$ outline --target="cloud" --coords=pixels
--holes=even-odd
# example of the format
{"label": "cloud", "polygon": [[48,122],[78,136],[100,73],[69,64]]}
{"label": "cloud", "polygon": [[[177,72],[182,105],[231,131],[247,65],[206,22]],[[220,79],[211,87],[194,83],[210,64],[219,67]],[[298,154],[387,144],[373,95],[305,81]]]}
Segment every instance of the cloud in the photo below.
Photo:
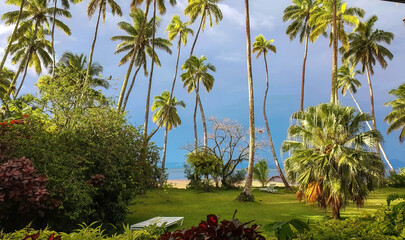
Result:
{"label": "cloud", "polygon": [[245,56],[240,52],[228,52],[224,53],[224,52],[217,55],[216,58],[226,62],[234,62],[232,63],[239,62],[244,62],[245,60]]}
{"label": "cloud", "polygon": [[238,9],[233,8],[226,4],[218,4],[218,5],[221,10],[223,14],[224,19],[227,19],[239,25],[239,26],[243,27],[245,23],[245,18],[244,14],[237,10]]}
{"label": "cloud", "polygon": [[[13,25],[7,26],[4,24],[0,24],[0,36],[5,35],[7,36],[8,35],[12,32],[14,27]],[[1,40],[4,38],[2,37],[0,39]]]}

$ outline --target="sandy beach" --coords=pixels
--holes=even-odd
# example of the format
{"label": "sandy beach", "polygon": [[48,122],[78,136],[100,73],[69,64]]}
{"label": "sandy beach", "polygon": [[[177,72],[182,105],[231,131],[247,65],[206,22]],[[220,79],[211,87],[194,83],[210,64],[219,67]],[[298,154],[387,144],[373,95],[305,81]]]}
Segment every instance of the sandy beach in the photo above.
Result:
{"label": "sandy beach", "polygon": [[[179,179],[175,180],[167,180],[168,184],[173,184],[174,188],[185,189],[187,185],[189,182],[189,180],[185,179]],[[255,180],[253,182],[253,187],[261,187],[261,183],[259,181]],[[275,186],[284,186],[283,183],[275,182],[269,182],[277,185]],[[244,186],[244,182],[241,184],[239,185]]]}

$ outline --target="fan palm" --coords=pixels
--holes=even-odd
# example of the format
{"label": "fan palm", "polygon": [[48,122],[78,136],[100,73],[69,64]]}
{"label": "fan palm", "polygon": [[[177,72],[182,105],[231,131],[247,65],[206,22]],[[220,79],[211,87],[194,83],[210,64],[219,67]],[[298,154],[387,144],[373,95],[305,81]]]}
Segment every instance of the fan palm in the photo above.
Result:
{"label": "fan palm", "polygon": [[388,114],[384,120],[390,124],[389,129],[388,127],[387,134],[388,134],[396,130],[400,130],[399,140],[401,144],[405,139],[405,84],[400,85],[397,89],[391,90],[389,93],[395,96],[397,98],[394,100],[386,103],[386,105],[390,105],[392,107],[392,111]]}
{"label": "fan palm", "polygon": [[250,201],[254,199],[252,192],[253,170],[254,163],[255,143],[255,133],[254,110],[254,103],[253,80],[252,72],[251,55],[251,38],[250,27],[249,4],[249,0],[245,0],[245,13],[246,31],[247,59],[248,88],[249,96],[249,138],[250,136],[249,145],[249,159],[248,170],[244,189],[242,193],[237,197],[241,201]]}
{"label": "fan palm", "polygon": [[98,9],[98,14],[97,18],[95,31],[93,40],[90,52],[89,59],[88,69],[87,70],[86,77],[87,79],[90,75],[90,67],[92,64],[94,50],[97,37],[99,24],[101,15],[103,16],[103,24],[105,23],[107,4],[110,6],[112,15],[115,16],[115,13],[116,14],[121,17],[122,15],[121,7],[113,0],[90,0],[88,4],[87,10],[87,14],[90,19],[93,16],[97,9]]}
{"label": "fan palm", "polygon": [[153,116],[153,121],[160,127],[164,126],[165,128],[164,144],[162,158],[162,169],[166,168],[165,167],[165,163],[167,146],[167,136],[169,131],[175,128],[181,124],[181,120],[177,112],[177,107],[180,106],[185,108],[186,104],[182,101],[178,101],[174,96],[171,100],[169,91],[165,91],[159,96],[154,97],[155,100],[152,106],[152,111],[156,111]]}
{"label": "fan palm", "polygon": [[208,59],[204,56],[199,57],[194,56],[189,57],[181,68],[187,72],[181,73],[181,78],[183,82],[183,87],[186,88],[187,86],[187,92],[190,93],[194,91],[196,95],[196,99],[194,111],[194,123],[195,145],[195,149],[199,148],[198,147],[198,141],[196,120],[197,104],[200,109],[201,116],[203,125],[204,137],[204,148],[208,147],[207,146],[207,134],[206,121],[204,112],[200,97],[199,90],[200,82],[208,93],[212,88],[215,80],[213,76],[208,72],[210,71],[215,72],[216,70],[215,66],[204,62]]}
{"label": "fan palm", "polygon": [[362,131],[364,122],[373,119],[369,114],[359,113],[352,107],[345,107],[333,104],[321,104],[315,107],[309,107],[303,112],[295,112],[291,118],[297,120],[297,124],[291,126],[288,130],[288,140],[283,142],[282,148],[284,152],[290,151],[290,157],[285,160],[285,167],[288,178],[300,185],[296,196],[300,201],[303,197],[306,201],[313,202],[317,201],[320,207],[331,207],[333,218],[340,218],[340,209],[347,204],[349,200],[354,201],[358,207],[362,206],[370,191],[378,187],[384,175],[384,166],[377,154],[371,151],[383,138],[378,130]]}
{"label": "fan palm", "polygon": [[[171,48],[171,43],[167,39],[159,38],[152,39],[153,31],[153,24],[159,25],[160,20],[155,21],[151,19],[147,21],[143,36],[142,36],[137,54],[134,56],[135,47],[140,31],[140,26],[145,18],[145,14],[140,10],[130,13],[133,23],[131,24],[123,21],[118,23],[118,27],[128,35],[120,35],[112,37],[111,40],[116,41],[121,41],[121,43],[117,45],[115,54],[126,53],[120,61],[119,66],[125,64],[130,61],[125,79],[129,80],[129,75],[134,64],[137,68],[132,80],[131,84],[127,92],[121,109],[124,110],[135,82],[137,74],[142,66],[146,77],[148,75],[146,55],[151,58],[155,55],[155,61],[158,66],[161,66],[160,60],[156,52],[153,51],[152,44],[154,44],[157,48],[169,53],[171,53],[170,46]],[[123,89],[124,93],[126,90],[126,85]]]}
{"label": "fan palm", "polygon": [[[361,18],[365,15],[365,10],[355,7],[347,7],[347,4],[341,0],[322,0],[322,7],[316,9],[313,14],[310,20],[310,24],[314,26],[314,28],[310,36],[310,40],[314,41],[322,34],[326,32],[329,26],[331,26],[331,30],[329,34],[331,47],[333,44],[333,53],[331,93],[331,101],[336,103],[338,98],[337,91],[338,91],[337,84],[337,72],[338,68],[337,63],[338,51],[338,40],[341,42],[343,47],[347,49],[349,45],[348,36],[345,30],[345,25],[357,26],[360,22],[359,17]],[[333,29],[334,29],[336,29],[336,36]]]}
{"label": "fan palm", "polygon": [[366,72],[369,87],[371,107],[371,114],[373,118],[373,128],[377,129],[375,117],[374,104],[373,90],[370,76],[374,74],[374,65],[378,62],[384,70],[387,66],[386,58],[391,59],[393,58],[393,54],[385,47],[379,44],[382,43],[390,44],[394,37],[394,34],[390,32],[386,32],[382,30],[373,30],[374,25],[378,18],[374,14],[370,19],[363,23],[360,23],[353,33],[349,34],[350,45],[349,49],[344,53],[343,57],[346,58],[352,57],[354,65],[361,63],[362,67],[362,73]]}
{"label": "fan palm", "polygon": [[303,64],[302,74],[301,89],[301,99],[300,110],[303,111],[304,99],[304,90],[305,78],[306,62],[307,58],[309,37],[314,27],[309,25],[309,20],[314,12],[319,6],[316,0],[293,0],[293,5],[289,6],[284,10],[283,21],[292,21],[292,23],[287,27],[286,34],[289,35],[291,41],[299,35],[299,39],[301,44],[305,40],[305,46]]}
{"label": "fan palm", "polygon": [[253,177],[261,183],[263,188],[265,187],[268,181],[268,175],[270,171],[268,168],[267,162],[263,159],[255,164],[253,171]]}
{"label": "fan palm", "polygon": [[[354,96],[354,95],[357,91],[357,90],[361,85],[360,81],[356,78],[356,75],[360,74],[362,72],[358,70],[355,70],[355,65],[353,65],[353,61],[351,57],[347,60],[343,62],[345,63],[339,68],[338,73],[338,88],[342,90],[341,91],[342,95],[345,96],[348,90],[350,94],[358,109],[360,113],[364,113],[363,112],[359,104]],[[392,172],[396,172],[395,171],[386,154],[381,144],[379,142],[379,148]],[[370,124],[366,121],[365,123],[370,130],[372,130],[372,128]]]}
{"label": "fan palm", "polygon": [[[24,22],[19,26],[16,34],[19,36],[23,35],[26,31],[34,26],[33,36],[28,44],[28,49],[32,48],[38,32],[38,31],[42,25],[49,26],[49,22],[55,11],[57,16],[62,16],[66,18],[70,18],[71,14],[66,10],[58,8],[49,8],[47,4],[47,0],[26,0],[20,19],[19,16],[19,11],[14,11],[6,13],[1,18],[6,21],[4,23],[8,25],[16,23],[19,19]],[[66,35],[71,35],[71,32],[68,26],[61,21],[55,18],[55,23],[56,27],[63,31]],[[18,77],[20,73],[24,67],[22,63],[20,65],[10,86],[14,86]],[[26,52],[21,62],[25,64],[29,56],[29,52]],[[11,91],[11,87],[8,92],[8,96]]]}
{"label": "fan palm", "polygon": [[[44,37],[50,34],[40,26],[39,31],[38,29],[36,36],[34,36],[34,30],[35,32],[34,25],[31,29],[27,29],[23,36],[19,37],[17,42],[11,45],[10,52],[13,56],[11,60],[13,64],[19,63],[24,66],[24,71],[22,79],[20,84],[14,94],[14,100],[18,96],[26,77],[27,71],[29,67],[33,67],[39,76],[42,72],[42,65],[48,67],[52,63],[52,59],[50,55],[52,52],[52,48],[51,43]],[[28,57],[26,62],[21,61],[25,58],[25,53],[28,53]],[[29,44],[32,38],[36,38],[30,48]]]}
{"label": "fan palm", "polygon": [[253,53],[257,52],[256,58],[260,57],[260,55],[264,55],[263,56],[266,72],[266,88],[264,96],[263,105],[263,114],[266,126],[266,130],[269,138],[269,143],[270,147],[276,166],[277,169],[281,178],[282,178],[284,184],[287,189],[291,190],[289,185],[285,178],[283,173],[280,167],[277,156],[275,151],[273,142],[269,125],[266,112],[266,108],[267,96],[269,88],[268,66],[267,63],[267,55],[269,51],[276,53],[276,47],[271,44],[275,41],[272,39],[267,41],[263,35],[260,35],[255,38],[255,42],[253,44]]}
{"label": "fan palm", "polygon": [[217,4],[223,0],[188,0],[188,6],[185,8],[184,13],[185,15],[189,16],[191,23],[194,23],[199,16],[201,16],[201,20],[190,53],[190,57],[192,56],[201,28],[203,31],[205,30],[206,20],[209,19],[209,25],[212,29],[214,20],[217,25],[221,19],[222,20],[223,16],[222,12]]}

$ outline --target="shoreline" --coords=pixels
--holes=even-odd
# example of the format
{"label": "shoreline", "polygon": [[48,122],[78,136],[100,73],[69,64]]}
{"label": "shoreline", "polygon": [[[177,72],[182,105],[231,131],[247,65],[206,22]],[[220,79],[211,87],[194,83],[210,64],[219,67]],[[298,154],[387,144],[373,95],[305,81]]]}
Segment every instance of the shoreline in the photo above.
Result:
{"label": "shoreline", "polygon": [[[175,188],[182,189],[186,189],[186,187],[190,180],[186,179],[169,179],[171,180],[167,180],[168,185],[169,184],[173,184],[174,189]],[[255,180],[253,180],[252,186],[255,187],[261,187],[261,183],[259,181]],[[268,182],[271,183],[276,184],[277,187],[284,187],[284,184],[279,182]],[[245,182],[243,182],[238,186],[244,186]]]}

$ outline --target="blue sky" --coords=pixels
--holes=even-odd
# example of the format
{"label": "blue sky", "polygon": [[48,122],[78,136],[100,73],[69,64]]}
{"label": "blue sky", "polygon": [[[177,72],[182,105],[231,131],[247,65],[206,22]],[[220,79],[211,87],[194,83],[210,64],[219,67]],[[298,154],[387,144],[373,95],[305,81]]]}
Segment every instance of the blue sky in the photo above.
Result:
{"label": "blue sky", "polygon": [[[202,92],[201,97],[206,115],[220,119],[227,118],[238,121],[248,128],[248,95],[246,65],[246,49],[244,21],[244,0],[226,0],[219,4],[225,18],[212,29],[207,28],[200,36],[194,54],[198,56],[205,55],[210,63],[216,66],[217,70],[214,74],[215,82],[213,89],[210,93]],[[278,54],[270,54],[268,60],[270,75],[270,87],[267,112],[277,152],[286,136],[291,114],[299,109],[302,61],[304,49],[298,40],[290,41],[285,31],[288,24],[282,21],[283,10],[292,3],[288,0],[252,0],[251,5],[251,15],[252,39],[261,33],[268,39],[274,39]],[[377,126],[384,135],[385,139],[384,147],[389,158],[396,168],[405,166],[405,146],[398,143],[398,131],[386,136],[388,125],[383,120],[391,109],[383,104],[393,98],[387,92],[405,82],[405,49],[403,44],[405,39],[405,27],[402,20],[405,15],[405,5],[375,0],[349,0],[347,5],[361,7],[366,11],[365,20],[374,14],[380,18],[374,27],[395,33],[395,38],[389,48],[395,56],[384,71],[377,65],[372,80],[374,89]],[[111,42],[110,37],[124,33],[116,27],[119,21],[131,22],[129,15],[129,1],[117,0],[123,11],[123,18],[107,14],[106,23],[100,26],[99,33],[95,49],[94,60],[104,66],[104,77],[112,76],[111,87],[106,94],[117,98],[128,66],[117,67],[122,55],[113,55],[118,42]],[[316,43],[310,44],[307,66],[305,97],[305,107],[329,101],[331,70],[331,50],[328,46],[328,39],[320,38]],[[169,133],[168,141],[167,168],[180,168],[184,165],[186,151],[182,147],[188,143],[193,143],[193,114],[194,94],[188,94],[182,87],[181,81],[177,81],[174,95],[187,104],[186,109],[179,109],[182,125]],[[60,31],[56,33],[56,49],[57,57],[67,50],[77,53],[89,53],[94,32],[96,16],[89,20],[86,14],[87,1],[71,7],[72,19],[64,21],[72,28],[72,36],[65,36]],[[162,68],[155,68],[152,90],[152,97],[170,89],[174,72],[176,57],[175,41],[172,55],[160,52]],[[133,124],[143,124],[147,86],[147,79],[143,75],[139,75],[127,107],[129,119]],[[262,104],[265,86],[265,74],[263,58],[252,59],[254,83],[256,127],[264,127]],[[173,14],[179,14],[184,22],[188,18],[182,15],[187,0],[178,0],[178,5],[173,8],[169,6],[166,15],[161,18],[161,26],[158,30],[158,36],[168,37],[164,32]],[[370,111],[370,102],[366,76],[358,76],[363,86],[355,95],[364,111]],[[12,26],[5,26],[0,20],[0,57],[3,54],[7,38],[12,30]],[[33,71],[29,71],[28,79],[23,89],[24,93],[36,91],[34,84],[38,77]],[[190,50],[193,38],[189,36],[189,43],[182,51],[180,62],[184,62]],[[163,145],[164,130],[160,130],[152,139],[159,146]],[[4,1],[0,1],[0,15],[18,7],[5,5]],[[262,154],[263,158],[268,159],[271,166],[274,166],[270,152],[267,148]],[[343,97],[339,96],[343,105],[354,105],[349,96]],[[198,125],[199,136],[202,137],[202,128],[200,119]],[[8,61],[6,65],[11,68],[17,68]],[[156,127],[150,118],[149,126]],[[198,26],[196,22],[192,27],[196,31]],[[286,153],[281,159],[287,158]]]}

